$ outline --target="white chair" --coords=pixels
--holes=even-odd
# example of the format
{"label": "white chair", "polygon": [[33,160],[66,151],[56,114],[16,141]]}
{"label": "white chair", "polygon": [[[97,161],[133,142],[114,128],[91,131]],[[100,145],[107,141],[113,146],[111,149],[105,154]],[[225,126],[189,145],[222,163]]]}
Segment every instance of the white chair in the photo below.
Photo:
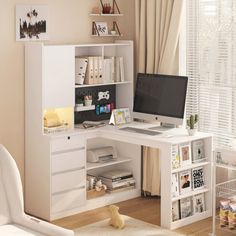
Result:
{"label": "white chair", "polygon": [[0,143],[0,235],[5,236],[70,236],[74,236],[74,232],[70,230],[67,230],[49,223],[30,216],[24,213],[23,194],[21,181],[19,172],[16,164],[14,160],[8,151]]}

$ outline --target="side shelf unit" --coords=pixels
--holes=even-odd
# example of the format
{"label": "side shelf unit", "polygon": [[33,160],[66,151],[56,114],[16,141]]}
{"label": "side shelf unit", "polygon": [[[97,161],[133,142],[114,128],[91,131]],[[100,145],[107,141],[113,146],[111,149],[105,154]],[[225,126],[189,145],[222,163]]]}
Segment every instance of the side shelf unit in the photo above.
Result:
{"label": "side shelf unit", "polygon": [[[231,203],[235,203],[236,191],[236,164],[235,159],[236,151],[227,149],[216,149],[214,155],[213,178],[212,186],[213,190],[213,198],[212,231],[211,236],[216,236],[216,229],[220,231],[224,231],[226,233],[236,234],[235,212],[234,208],[231,208],[230,205]],[[220,201],[228,202],[225,206],[224,212],[221,216],[220,211],[221,206]],[[222,173],[220,177],[215,173]]]}
{"label": "side shelf unit", "polygon": [[[171,188],[167,189],[168,187],[164,188],[160,195],[165,197],[161,199],[163,208],[161,216],[162,221],[166,223],[161,225],[172,230],[192,223],[210,217],[212,213],[212,189],[211,185],[212,171],[212,136],[205,134],[199,134],[195,136],[190,136],[186,140],[177,139],[166,147],[167,153],[164,153],[164,159],[166,155],[170,156],[169,161],[165,161],[163,168],[165,168],[165,180],[162,180],[162,184],[168,186],[166,180],[170,184]],[[193,143],[199,141],[203,143],[203,149],[200,150],[204,152],[204,157],[199,161],[194,162],[192,158],[194,150],[193,149]],[[203,202],[199,210],[194,209],[194,201],[200,196]],[[196,184],[196,180],[194,176],[196,175],[196,170],[199,177],[200,185]],[[187,158],[190,160],[186,162]]]}

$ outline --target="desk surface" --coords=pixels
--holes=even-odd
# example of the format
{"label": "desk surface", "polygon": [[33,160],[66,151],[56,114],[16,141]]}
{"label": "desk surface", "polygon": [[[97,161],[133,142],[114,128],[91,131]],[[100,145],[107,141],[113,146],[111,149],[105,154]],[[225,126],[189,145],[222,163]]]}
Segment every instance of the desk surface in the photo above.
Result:
{"label": "desk surface", "polygon": [[135,133],[123,130],[120,128],[129,127],[133,127],[143,129],[147,129],[151,127],[155,127],[157,125],[151,124],[135,122],[120,126],[116,126],[108,125],[98,128],[94,128],[84,129],[82,126],[77,128],[72,129],[65,132],[61,132],[49,134],[45,134],[51,138],[63,136],[68,135],[79,135],[77,134],[85,135],[87,139],[99,137],[104,138],[125,142],[152,147],[158,147],[162,144],[173,144],[189,142],[199,139],[212,136],[212,134],[197,132],[197,134],[193,136],[189,136],[187,130],[180,128],[176,128],[166,131],[161,134],[154,136],[139,133]]}

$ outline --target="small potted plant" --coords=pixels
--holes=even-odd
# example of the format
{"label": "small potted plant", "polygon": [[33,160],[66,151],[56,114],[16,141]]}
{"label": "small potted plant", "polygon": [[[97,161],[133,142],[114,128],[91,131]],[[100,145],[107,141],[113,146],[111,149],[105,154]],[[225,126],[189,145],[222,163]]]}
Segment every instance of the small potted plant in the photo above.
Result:
{"label": "small potted plant", "polygon": [[79,98],[76,100],[76,106],[81,107],[85,104],[82,103],[84,103],[83,99]]}
{"label": "small potted plant", "polygon": [[88,95],[84,96],[84,102],[85,106],[91,106],[92,104],[92,96],[91,95]]}
{"label": "small potted plant", "polygon": [[194,135],[196,133],[197,129],[195,126],[199,120],[199,118],[197,114],[193,115],[190,115],[189,119],[187,119],[188,132],[190,136]]}

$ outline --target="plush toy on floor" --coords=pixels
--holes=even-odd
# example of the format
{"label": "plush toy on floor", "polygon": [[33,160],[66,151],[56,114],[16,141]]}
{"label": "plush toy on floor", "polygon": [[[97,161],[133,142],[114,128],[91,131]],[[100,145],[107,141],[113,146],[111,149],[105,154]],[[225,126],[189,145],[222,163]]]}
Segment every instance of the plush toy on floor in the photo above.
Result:
{"label": "plush toy on floor", "polygon": [[118,211],[119,211],[119,207],[118,207],[114,205],[110,205],[109,208],[111,214],[111,218],[109,224],[114,227],[118,229],[123,229],[125,225],[124,219],[122,215],[120,215]]}

